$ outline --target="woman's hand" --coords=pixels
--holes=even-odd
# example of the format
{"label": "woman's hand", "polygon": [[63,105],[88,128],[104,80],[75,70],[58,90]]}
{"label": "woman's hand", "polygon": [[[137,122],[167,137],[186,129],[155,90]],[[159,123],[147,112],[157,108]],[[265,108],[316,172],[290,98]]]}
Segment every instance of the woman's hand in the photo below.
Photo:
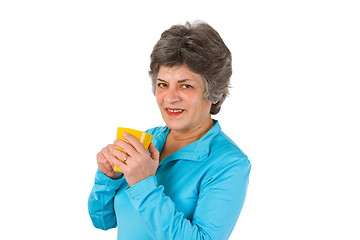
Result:
{"label": "woman's hand", "polygon": [[123,172],[127,182],[130,187],[134,185],[144,179],[151,176],[155,175],[157,168],[159,164],[159,152],[156,148],[151,142],[149,149],[150,155],[140,141],[129,133],[124,133],[123,137],[127,142],[120,140],[115,140],[114,145],[119,148],[124,150],[125,152],[118,150],[120,152],[119,156],[115,156],[119,159],[114,158],[110,158],[111,163],[116,166]]}
{"label": "woman's hand", "polygon": [[118,159],[122,156],[120,150],[116,149],[114,144],[110,144],[103,148],[97,155],[97,162],[99,170],[108,177],[112,179],[118,179],[121,175],[123,173],[114,170],[114,166],[113,162],[115,161],[119,161]]}

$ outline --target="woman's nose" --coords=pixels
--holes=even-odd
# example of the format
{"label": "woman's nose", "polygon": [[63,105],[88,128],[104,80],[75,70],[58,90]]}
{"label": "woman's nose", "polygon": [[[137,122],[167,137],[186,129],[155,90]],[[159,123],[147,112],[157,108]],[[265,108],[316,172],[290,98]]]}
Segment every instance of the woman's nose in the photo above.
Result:
{"label": "woman's nose", "polygon": [[164,98],[165,102],[169,104],[172,104],[177,102],[180,101],[180,98],[178,93],[176,89],[168,89],[166,92],[166,94]]}

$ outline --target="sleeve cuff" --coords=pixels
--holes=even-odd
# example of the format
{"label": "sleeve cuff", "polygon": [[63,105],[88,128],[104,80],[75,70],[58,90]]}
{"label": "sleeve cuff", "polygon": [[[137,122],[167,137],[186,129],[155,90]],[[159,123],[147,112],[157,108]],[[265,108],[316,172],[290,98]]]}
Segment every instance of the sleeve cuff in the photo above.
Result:
{"label": "sleeve cuff", "polygon": [[131,187],[125,190],[125,191],[130,199],[134,199],[141,198],[142,195],[146,195],[150,192],[155,188],[157,187],[158,183],[155,175],[148,177],[137,183]]}
{"label": "sleeve cuff", "polygon": [[119,188],[123,180],[123,173],[119,179],[114,180],[108,177],[104,174],[98,169],[96,173],[95,180],[95,184],[100,185],[106,185],[108,190],[110,190]]}

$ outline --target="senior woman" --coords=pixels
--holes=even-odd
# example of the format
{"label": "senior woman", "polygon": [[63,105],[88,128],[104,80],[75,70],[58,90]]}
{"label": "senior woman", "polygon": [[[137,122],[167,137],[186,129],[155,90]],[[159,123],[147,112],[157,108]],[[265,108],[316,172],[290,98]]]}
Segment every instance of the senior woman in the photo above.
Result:
{"label": "senior woman", "polygon": [[[126,141],[116,140],[101,150],[97,155],[98,170],[96,174],[94,185],[88,201],[89,212],[94,226],[105,230],[118,227],[118,239],[131,240],[154,239],[181,239],[185,240],[208,239],[228,239],[237,221],[245,199],[250,171],[250,164],[247,157],[232,140],[222,132],[219,122],[212,119],[211,115],[217,114],[228,93],[230,77],[232,73],[231,54],[217,31],[205,23],[187,24],[175,25],[163,32],[160,39],[154,47],[151,55],[150,74],[157,103],[166,126],[153,128],[147,131],[154,136],[148,152],[136,138],[129,134],[122,135]],[[120,169],[122,173],[113,170],[114,165]],[[126,153],[120,151],[116,147],[123,149]]]}

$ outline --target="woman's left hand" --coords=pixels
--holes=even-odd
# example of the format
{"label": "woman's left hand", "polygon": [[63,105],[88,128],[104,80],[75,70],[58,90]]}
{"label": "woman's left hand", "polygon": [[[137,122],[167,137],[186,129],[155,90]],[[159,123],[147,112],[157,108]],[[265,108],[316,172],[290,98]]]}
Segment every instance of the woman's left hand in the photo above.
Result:
{"label": "woman's left hand", "polygon": [[[124,156],[118,160],[112,160],[114,165],[118,167],[123,173],[130,187],[134,185],[144,179],[151,176],[155,175],[159,164],[159,152],[156,148],[151,142],[149,149],[150,155],[140,141],[129,133],[124,133],[123,137],[126,141],[116,139],[113,144],[127,153],[121,152],[121,156]],[[124,162],[124,158],[126,161]]]}

